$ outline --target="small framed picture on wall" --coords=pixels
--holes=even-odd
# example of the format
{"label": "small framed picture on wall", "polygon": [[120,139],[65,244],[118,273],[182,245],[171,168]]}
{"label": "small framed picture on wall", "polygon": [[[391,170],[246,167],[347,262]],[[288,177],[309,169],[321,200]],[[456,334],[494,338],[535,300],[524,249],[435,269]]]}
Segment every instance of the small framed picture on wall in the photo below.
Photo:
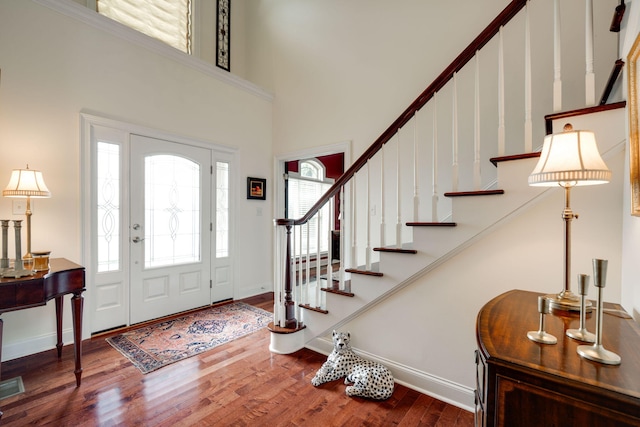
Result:
{"label": "small framed picture on wall", "polygon": [[247,179],[247,199],[266,200],[266,179],[249,177]]}

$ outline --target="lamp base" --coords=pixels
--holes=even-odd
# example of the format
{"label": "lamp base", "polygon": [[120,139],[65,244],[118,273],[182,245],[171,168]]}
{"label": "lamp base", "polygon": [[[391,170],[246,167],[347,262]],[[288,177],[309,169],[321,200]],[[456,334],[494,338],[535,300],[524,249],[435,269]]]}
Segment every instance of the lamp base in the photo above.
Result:
{"label": "lamp base", "polygon": [[[549,302],[550,308],[555,310],[576,311],[580,312],[581,308],[580,298],[569,290],[565,290],[558,294],[551,294],[544,296]],[[590,300],[585,300],[585,308],[587,312],[591,312],[592,308],[592,304]]]}

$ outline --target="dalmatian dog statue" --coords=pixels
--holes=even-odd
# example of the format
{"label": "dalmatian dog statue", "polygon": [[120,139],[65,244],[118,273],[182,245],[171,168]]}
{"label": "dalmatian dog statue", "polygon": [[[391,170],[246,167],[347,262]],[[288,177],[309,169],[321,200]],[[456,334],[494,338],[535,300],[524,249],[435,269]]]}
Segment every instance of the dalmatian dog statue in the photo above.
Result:
{"label": "dalmatian dog statue", "polygon": [[394,379],[389,369],[382,364],[365,359],[358,355],[350,347],[350,332],[337,332],[333,330],[333,337],[334,349],[327,360],[317,372],[311,382],[315,386],[344,377],[347,386],[345,391],[348,396],[356,396],[379,400],[389,399],[394,391]]}

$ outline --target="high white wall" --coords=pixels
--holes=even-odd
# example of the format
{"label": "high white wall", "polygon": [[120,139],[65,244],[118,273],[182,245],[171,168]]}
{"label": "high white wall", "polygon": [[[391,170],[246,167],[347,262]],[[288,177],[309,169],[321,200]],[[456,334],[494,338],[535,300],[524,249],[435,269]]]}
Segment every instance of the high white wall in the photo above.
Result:
{"label": "high white wall", "polygon": [[[510,1],[503,0],[431,2],[415,0],[388,1],[380,0],[324,1],[263,0],[246,3],[247,56],[246,78],[276,93],[274,104],[274,150],[276,154],[348,140],[353,141],[354,160],[364,151]],[[563,65],[565,100],[564,110],[584,107],[584,79],[575,76],[584,76],[584,0],[562,1]],[[594,1],[594,26],[598,31],[595,43],[598,54],[595,58],[597,97],[601,92],[616,58],[616,35],[608,31],[615,0]],[[532,0],[532,19],[546,16],[546,25],[532,28],[534,60],[551,62],[553,56],[552,1]],[[523,74],[524,66],[522,55],[524,49],[522,16],[516,29],[508,31],[504,43],[516,49],[505,60],[508,77]],[[533,75],[535,104],[541,99],[551,106],[553,70],[551,66],[546,73]],[[540,109],[533,112],[535,139],[541,142],[544,129],[542,119],[551,109]],[[484,76],[496,76],[496,58],[492,53],[481,56],[482,67],[489,67]],[[508,113],[509,126],[523,127],[524,115],[511,104]],[[519,87],[508,95],[517,96],[518,108],[523,104],[523,88]],[[472,128],[473,120],[461,122],[462,132]],[[470,102],[459,104],[464,109]]]}
{"label": "high white wall", "polygon": [[[252,85],[230,84],[202,68],[191,67],[32,1],[4,0],[0,4],[0,147],[0,185],[8,180],[12,169],[26,166],[41,170],[52,193],[51,199],[35,201],[33,209],[33,250],[52,250],[52,257],[65,257],[79,263],[84,262],[81,245],[80,140],[79,113],[84,111],[182,136],[238,148],[237,190],[233,195],[236,208],[235,222],[237,239],[234,243],[238,260],[235,273],[236,297],[241,298],[270,289],[272,280],[272,233],[271,202],[246,201],[244,183],[247,176],[271,178],[272,174],[272,103],[267,93]],[[10,358],[53,347],[55,340],[54,308],[52,303],[45,307],[4,314],[3,357]],[[19,219],[24,215],[13,215],[11,199],[0,198],[0,218]],[[65,303],[65,333],[71,329],[69,304]],[[91,305],[91,283],[89,283],[85,301],[86,313]],[[251,268],[242,268],[242,259],[251,261]],[[85,315],[85,338],[90,329]],[[263,216],[258,216],[257,208],[262,208]]]}

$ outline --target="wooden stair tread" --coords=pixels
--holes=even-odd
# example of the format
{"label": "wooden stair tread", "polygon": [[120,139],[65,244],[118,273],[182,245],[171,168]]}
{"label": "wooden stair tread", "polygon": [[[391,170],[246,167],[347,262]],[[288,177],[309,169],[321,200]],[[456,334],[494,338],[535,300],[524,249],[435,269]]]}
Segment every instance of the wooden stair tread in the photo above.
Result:
{"label": "wooden stair tread", "polygon": [[275,326],[273,322],[270,322],[267,327],[268,330],[273,333],[282,334],[289,334],[294,333],[306,328],[306,324],[305,326],[302,322],[299,322],[297,327],[295,328],[286,328],[278,326]]}
{"label": "wooden stair tread", "polygon": [[328,314],[329,312],[329,311],[318,307],[314,307],[308,304],[299,304],[299,307],[309,310],[324,314]]}
{"label": "wooden stair tread", "polygon": [[321,288],[321,292],[322,291],[335,294],[340,295],[351,297],[354,297],[355,295],[354,293],[337,289],[333,288]]}
{"label": "wooden stair tread", "polygon": [[383,273],[373,271],[356,269],[350,269],[352,268],[344,270],[349,273],[351,273],[365,275],[380,277],[382,277]]}
{"label": "wooden stair tread", "polygon": [[408,222],[407,221],[406,226],[411,226],[424,227],[422,226],[431,227],[453,227],[457,226],[457,223],[453,222]]}
{"label": "wooden stair tread", "polygon": [[504,190],[498,189],[496,190],[484,190],[472,191],[456,192],[452,192],[444,193],[444,197],[455,197],[474,196],[478,196],[499,195],[504,194]]}
{"label": "wooden stair tread", "polygon": [[497,163],[505,161],[510,161],[524,159],[540,157],[541,152],[532,152],[530,153],[525,153],[521,154],[504,156],[496,157],[491,158],[490,161],[493,165],[497,167]]}
{"label": "wooden stair tread", "polygon": [[[339,284],[339,279],[333,278],[332,281],[333,285],[330,286],[338,286]],[[346,288],[350,289],[351,281],[349,280],[345,280],[345,288]],[[327,281],[327,276],[328,275],[324,274],[320,276],[321,281],[322,280]]]}
{"label": "wooden stair tread", "polygon": [[626,101],[622,101],[604,105],[600,105],[555,113],[549,114],[544,116],[546,133],[548,135],[553,133],[552,126],[553,120],[566,119],[571,117],[611,110],[625,108],[626,106]]}
{"label": "wooden stair tread", "polygon": [[381,247],[380,247],[373,248],[373,251],[392,253],[413,254],[417,254],[417,250],[412,249],[392,248]]}

